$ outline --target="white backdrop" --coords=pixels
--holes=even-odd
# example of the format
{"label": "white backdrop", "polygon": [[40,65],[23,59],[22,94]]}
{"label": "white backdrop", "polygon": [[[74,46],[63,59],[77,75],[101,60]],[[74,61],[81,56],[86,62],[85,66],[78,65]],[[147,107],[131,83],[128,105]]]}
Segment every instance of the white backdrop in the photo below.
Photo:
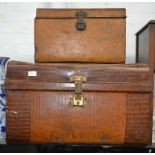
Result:
{"label": "white backdrop", "polygon": [[128,63],[134,63],[135,59],[135,33],[145,24],[150,20],[155,19],[155,3],[111,3],[107,2],[101,3],[64,3],[66,2],[58,3],[5,3],[1,2],[0,5],[0,56],[6,56],[11,57],[11,59],[23,61],[34,62],[34,19],[36,11],[36,8],[78,8],[115,8],[115,7],[120,8],[126,8],[127,14],[127,24],[126,31],[127,35],[126,40],[126,55]]}

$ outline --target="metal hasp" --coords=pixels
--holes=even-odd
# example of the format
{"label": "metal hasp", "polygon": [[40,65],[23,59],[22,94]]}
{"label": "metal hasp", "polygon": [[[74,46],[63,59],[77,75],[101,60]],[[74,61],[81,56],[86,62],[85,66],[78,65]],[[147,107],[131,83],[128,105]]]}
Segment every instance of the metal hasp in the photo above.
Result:
{"label": "metal hasp", "polygon": [[86,29],[86,23],[84,21],[84,17],[86,17],[86,13],[84,11],[80,10],[79,12],[76,12],[76,15],[78,19],[78,22],[76,24],[76,29],[80,31],[82,31]]}
{"label": "metal hasp", "polygon": [[70,102],[69,102],[72,107],[84,107],[84,106],[86,103],[86,98],[82,96],[82,86],[83,82],[87,82],[87,78],[85,76],[77,75],[78,76],[74,76],[70,77],[70,82],[74,82],[75,84],[75,92],[73,96],[71,97],[70,98]]}

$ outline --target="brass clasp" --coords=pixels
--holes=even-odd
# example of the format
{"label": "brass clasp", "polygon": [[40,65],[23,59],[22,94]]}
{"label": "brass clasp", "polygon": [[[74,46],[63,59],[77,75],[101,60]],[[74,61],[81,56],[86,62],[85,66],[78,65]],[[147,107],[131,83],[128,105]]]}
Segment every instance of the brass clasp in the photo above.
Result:
{"label": "brass clasp", "polygon": [[87,82],[87,78],[85,76],[77,75],[78,76],[74,76],[70,77],[70,82],[74,82],[75,84],[75,92],[73,96],[71,97],[70,98],[70,105],[73,106],[82,107],[86,104],[86,100],[85,97],[82,96],[82,86],[83,82]]}

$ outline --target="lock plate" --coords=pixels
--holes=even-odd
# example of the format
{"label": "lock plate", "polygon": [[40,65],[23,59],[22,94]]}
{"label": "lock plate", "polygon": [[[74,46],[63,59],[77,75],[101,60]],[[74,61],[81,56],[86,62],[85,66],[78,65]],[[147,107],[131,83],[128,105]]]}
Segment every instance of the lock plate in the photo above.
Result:
{"label": "lock plate", "polygon": [[86,103],[86,98],[81,96],[80,97],[76,96],[72,96],[71,98],[70,96],[70,100],[69,104],[73,107],[84,107]]}
{"label": "lock plate", "polygon": [[77,19],[78,17],[78,22],[76,24],[76,29],[80,31],[82,31],[86,29],[86,23],[84,21],[84,16],[85,18],[87,14],[85,14],[87,13],[81,10],[80,11],[76,13]]}
{"label": "lock plate", "polygon": [[88,79],[84,76],[76,75],[78,76],[74,76],[70,77],[70,81],[75,83],[75,91],[73,96],[71,97],[70,98],[69,104],[73,107],[73,106],[80,107],[84,107],[84,106],[86,103],[86,98],[82,96],[82,86],[83,82],[86,82],[87,80]]}

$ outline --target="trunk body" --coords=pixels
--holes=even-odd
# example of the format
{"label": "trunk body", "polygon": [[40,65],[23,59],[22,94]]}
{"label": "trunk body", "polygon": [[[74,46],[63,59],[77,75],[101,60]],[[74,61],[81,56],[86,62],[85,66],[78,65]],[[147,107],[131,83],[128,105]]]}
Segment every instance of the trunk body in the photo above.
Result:
{"label": "trunk body", "polygon": [[[125,45],[126,23],[125,18],[126,16],[125,9],[85,9],[81,10],[77,9],[37,9],[37,16],[35,20],[35,62],[89,62],[112,63],[125,63]],[[77,27],[83,25],[85,26],[84,29]],[[84,13],[81,15],[80,13]]]}
{"label": "trunk body", "polygon": [[[30,143],[75,144],[140,144],[147,145],[151,143],[152,129],[152,82],[150,76],[150,70],[148,65],[142,65],[108,64],[69,64],[65,63],[61,64],[31,64],[11,61],[8,65],[7,76],[5,84],[7,99],[7,143]],[[86,99],[86,105],[83,107],[72,107],[69,103],[70,97],[74,95],[75,91],[75,84],[70,81],[70,77],[74,75],[84,75],[88,81],[82,84],[82,94]]]}

